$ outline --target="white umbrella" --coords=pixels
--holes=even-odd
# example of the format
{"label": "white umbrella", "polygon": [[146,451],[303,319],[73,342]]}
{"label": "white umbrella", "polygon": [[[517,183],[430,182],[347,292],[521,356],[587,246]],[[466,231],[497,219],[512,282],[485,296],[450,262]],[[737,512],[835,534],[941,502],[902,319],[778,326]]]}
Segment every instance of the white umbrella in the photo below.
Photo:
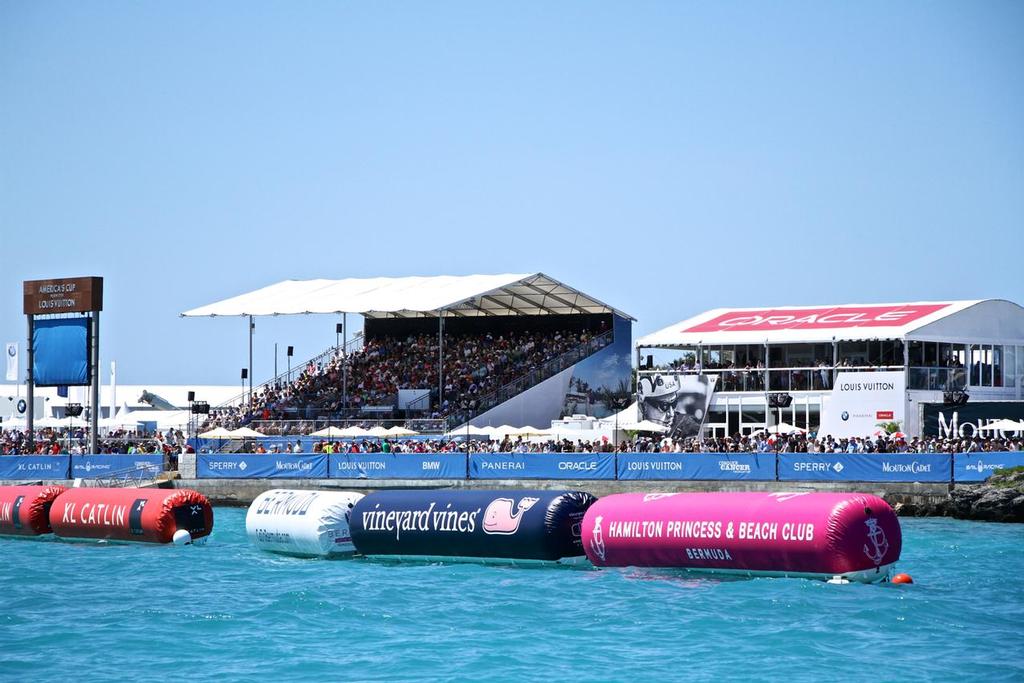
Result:
{"label": "white umbrella", "polygon": [[311,433],[310,436],[313,436],[329,438],[341,438],[349,435],[345,433],[345,430],[332,426],[327,427]]}
{"label": "white umbrella", "polygon": [[405,427],[396,425],[386,430],[389,436],[394,436],[398,437],[405,436],[411,436],[418,435],[418,432],[405,428]]}
{"label": "white umbrella", "polygon": [[208,439],[228,439],[235,438],[232,432],[222,427],[218,427],[214,429],[200,434],[197,437]]}
{"label": "white umbrella", "polygon": [[392,435],[387,429],[379,425],[374,427],[367,431],[367,435],[380,438],[387,437]]}
{"label": "white umbrella", "polygon": [[265,435],[257,431],[247,427],[242,427],[229,431],[228,433],[231,437],[238,438],[260,438],[265,436]]}
{"label": "white umbrella", "polygon": [[74,421],[81,427],[88,425],[88,420],[81,417],[77,419],[69,417],[62,418],[46,417],[35,421],[34,427],[39,428],[65,428],[73,426]]}
{"label": "white umbrella", "polygon": [[339,431],[338,434],[344,437],[364,437],[369,435],[369,431],[357,426],[350,426]]}
{"label": "white umbrella", "polygon": [[644,432],[663,433],[670,431],[667,426],[648,420],[637,421],[626,423],[621,422],[617,425],[619,430]]}
{"label": "white umbrella", "polygon": [[1019,422],[1007,419],[1001,419],[979,427],[979,431],[1001,431],[1005,432],[1010,431],[1020,431],[1024,430],[1024,422]]}
{"label": "white umbrella", "polygon": [[[766,432],[772,434],[787,435],[793,433],[804,433],[806,430],[784,422],[780,422],[766,429],[763,428],[757,431]],[[875,435],[879,435],[881,432],[875,432]]]}
{"label": "white umbrella", "polygon": [[137,418],[133,415],[128,421],[127,417],[130,412],[126,403],[122,403],[115,413],[107,418],[100,420],[100,427],[111,428],[121,426],[135,426],[137,422]]}
{"label": "white umbrella", "polygon": [[23,417],[12,417],[4,419],[0,425],[3,429],[10,430],[23,430],[27,428],[27,420]]}
{"label": "white umbrella", "polygon": [[778,424],[770,428],[770,431],[774,433],[784,434],[797,433],[804,433],[805,430],[796,426],[783,422],[779,422]]}
{"label": "white umbrella", "polygon": [[527,425],[513,430],[509,435],[529,437],[530,436],[544,436],[548,434],[548,431],[543,429]]}
{"label": "white umbrella", "polygon": [[493,431],[493,427],[485,427],[483,428],[470,425],[469,426],[463,425],[464,426],[452,430],[448,433],[452,436],[466,435],[475,436],[490,436]]}

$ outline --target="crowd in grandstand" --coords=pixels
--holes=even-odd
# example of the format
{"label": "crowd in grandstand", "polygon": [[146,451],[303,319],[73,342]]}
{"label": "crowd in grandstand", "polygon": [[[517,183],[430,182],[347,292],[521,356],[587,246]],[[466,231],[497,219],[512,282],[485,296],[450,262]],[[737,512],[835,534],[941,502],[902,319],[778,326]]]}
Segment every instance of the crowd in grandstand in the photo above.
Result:
{"label": "crowd in grandstand", "polygon": [[588,342],[594,335],[586,331],[558,331],[471,335],[446,335],[444,353],[444,390],[441,405],[437,406],[438,376],[438,339],[436,335],[412,335],[403,339],[381,337],[368,339],[362,349],[346,356],[338,354],[325,363],[307,365],[293,382],[268,385],[253,395],[253,409],[231,408],[213,412],[201,429],[209,429],[220,426],[230,429],[257,421],[310,419],[323,415],[337,418],[358,416],[368,408],[377,409],[377,417],[388,417],[395,408],[399,389],[428,389],[431,393],[430,403],[424,402],[423,407],[434,418],[442,418],[455,411],[476,411],[483,397],[516,379],[539,369],[546,363]]}

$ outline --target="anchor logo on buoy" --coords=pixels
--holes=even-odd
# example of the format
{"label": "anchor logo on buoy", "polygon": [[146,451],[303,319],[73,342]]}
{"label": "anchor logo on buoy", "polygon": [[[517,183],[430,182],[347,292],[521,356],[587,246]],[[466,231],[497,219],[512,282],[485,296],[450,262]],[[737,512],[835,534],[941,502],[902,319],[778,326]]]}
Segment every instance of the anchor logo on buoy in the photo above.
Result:
{"label": "anchor logo on buoy", "polygon": [[593,531],[593,535],[590,544],[591,548],[599,559],[604,562],[606,557],[601,524],[603,517],[598,515],[595,519],[595,523]]}
{"label": "anchor logo on buoy", "polygon": [[869,518],[864,522],[868,528],[867,536],[874,549],[870,549],[866,543],[863,547],[864,553],[870,559],[878,566],[889,549],[889,545],[883,529],[878,526],[877,518]]}

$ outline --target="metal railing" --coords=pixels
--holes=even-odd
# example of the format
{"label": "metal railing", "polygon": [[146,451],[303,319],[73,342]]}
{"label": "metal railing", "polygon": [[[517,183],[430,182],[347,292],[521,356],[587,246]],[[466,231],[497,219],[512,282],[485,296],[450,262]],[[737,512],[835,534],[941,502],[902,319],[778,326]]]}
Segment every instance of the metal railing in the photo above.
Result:
{"label": "metal railing", "polygon": [[[289,370],[282,372],[258,385],[254,385],[252,389],[253,395],[271,385],[285,385],[291,383],[291,376],[304,371],[311,363],[321,368],[325,361],[333,360],[343,345],[346,354],[350,354],[362,347],[364,340],[363,332],[358,332],[346,343],[341,346],[332,346],[309,359],[296,365]],[[249,389],[215,406],[215,408],[230,408],[244,405],[249,395]]]}
{"label": "metal railing", "polygon": [[162,467],[155,465],[145,465],[112,471],[101,477],[80,480],[83,486],[90,487],[117,488],[137,488],[143,485],[152,483],[156,476],[166,469],[166,465]]}
{"label": "metal railing", "polygon": [[904,366],[893,365],[881,366],[813,366],[774,368],[707,368],[700,370],[692,367],[668,368],[641,371],[639,375],[664,374],[672,374],[717,376],[718,380],[716,391],[738,392],[789,391],[818,391],[831,389],[839,372],[859,372],[904,371]]}
{"label": "metal railing", "polygon": [[432,418],[390,419],[371,419],[319,417],[312,419],[280,420],[254,420],[249,423],[250,427],[268,436],[303,436],[327,427],[332,426],[342,429],[354,426],[370,429],[377,426],[387,428],[395,426],[402,426],[422,434],[442,434],[445,430],[445,420]]}

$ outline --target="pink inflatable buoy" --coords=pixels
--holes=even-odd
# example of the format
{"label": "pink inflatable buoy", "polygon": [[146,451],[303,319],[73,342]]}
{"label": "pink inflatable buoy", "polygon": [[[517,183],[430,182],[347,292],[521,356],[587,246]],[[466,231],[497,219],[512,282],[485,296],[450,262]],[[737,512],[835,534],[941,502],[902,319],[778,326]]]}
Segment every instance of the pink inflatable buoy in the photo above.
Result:
{"label": "pink inflatable buoy", "polygon": [[744,576],[782,576],[874,582],[888,577],[901,552],[901,532],[898,519],[889,505],[876,495],[853,493],[750,493],[693,493],[617,494],[602,498],[588,509],[583,521],[582,540],[586,555],[595,566],[671,567]]}

